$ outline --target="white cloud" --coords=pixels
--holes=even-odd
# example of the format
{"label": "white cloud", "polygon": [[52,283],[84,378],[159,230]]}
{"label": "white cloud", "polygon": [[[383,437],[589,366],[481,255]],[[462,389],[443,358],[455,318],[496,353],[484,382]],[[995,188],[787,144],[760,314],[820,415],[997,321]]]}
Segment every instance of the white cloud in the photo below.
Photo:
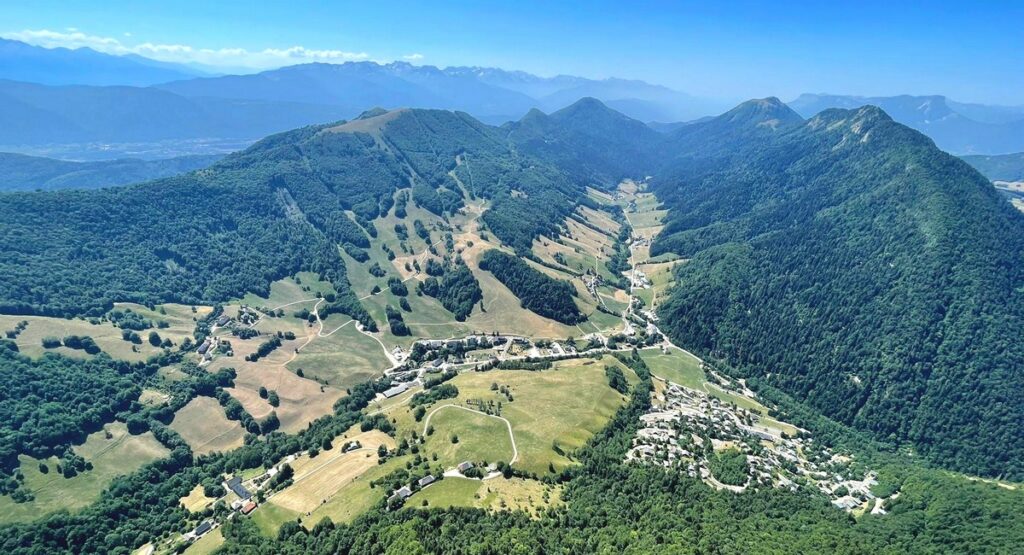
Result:
{"label": "white cloud", "polygon": [[418,53],[414,53],[412,54],[404,55],[403,58],[404,59],[408,61],[418,61],[424,59],[425,55]]}
{"label": "white cloud", "polygon": [[[364,52],[352,52],[340,50],[320,50],[297,46],[286,48],[269,48],[253,51],[242,48],[226,48],[212,49],[180,44],[165,44],[146,42],[130,45],[116,38],[90,35],[69,27],[65,32],[42,29],[2,33],[0,36],[48,48],[64,47],[69,48],[87,47],[102,52],[115,55],[136,54],[162,61],[184,63],[198,63],[213,66],[247,67],[261,69],[311,62],[336,62],[370,60],[370,55]],[[124,37],[132,37],[131,33],[125,32]]]}

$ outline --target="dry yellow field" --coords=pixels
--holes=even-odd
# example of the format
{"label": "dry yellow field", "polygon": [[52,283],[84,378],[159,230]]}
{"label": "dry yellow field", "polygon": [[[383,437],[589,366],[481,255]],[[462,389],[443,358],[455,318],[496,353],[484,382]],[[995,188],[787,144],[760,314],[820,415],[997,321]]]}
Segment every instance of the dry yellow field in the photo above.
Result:
{"label": "dry yellow field", "polygon": [[[293,512],[303,514],[311,512],[332,499],[343,487],[352,483],[370,469],[378,465],[377,447],[382,444],[392,448],[395,444],[392,438],[381,432],[375,430],[363,433],[348,433],[335,439],[331,449],[323,451],[315,458],[310,458],[307,454],[290,463],[295,473],[293,485],[270,498],[267,502]],[[362,448],[342,454],[341,449],[344,444],[354,440],[362,443]]]}
{"label": "dry yellow field", "polygon": [[203,486],[197,484],[190,492],[187,496],[180,498],[180,504],[187,510],[194,513],[203,511],[207,507],[213,504],[216,500],[205,495]]}
{"label": "dry yellow field", "polygon": [[170,427],[180,434],[196,455],[220,451],[227,451],[241,446],[244,438],[244,431],[238,422],[228,420],[217,400],[209,397],[196,397],[176,413]]}

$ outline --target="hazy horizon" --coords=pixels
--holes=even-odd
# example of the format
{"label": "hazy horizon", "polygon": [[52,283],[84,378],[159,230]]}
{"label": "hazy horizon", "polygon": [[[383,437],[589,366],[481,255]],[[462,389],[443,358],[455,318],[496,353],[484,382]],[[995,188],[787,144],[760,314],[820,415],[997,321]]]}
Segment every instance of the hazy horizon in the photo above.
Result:
{"label": "hazy horizon", "polygon": [[271,3],[252,10],[232,1],[210,5],[189,1],[169,6],[136,6],[119,0],[101,12],[88,6],[48,2],[6,6],[0,36],[42,47],[88,48],[111,54],[133,54],[224,73],[249,73],[308,62],[397,61],[440,67],[491,67],[543,76],[570,75],[596,79],[618,78],[640,80],[704,98],[728,101],[775,96],[787,102],[806,92],[864,96],[942,95],[964,102],[1018,106],[1024,104],[1024,55],[1018,46],[1023,34],[1016,23],[1024,19],[1024,6],[1007,2],[989,4],[982,10],[969,3],[955,2],[941,6],[869,2],[846,6],[823,6],[800,2],[775,3],[768,7],[736,1],[714,5],[649,3],[635,8],[600,2],[581,7],[525,2],[513,7],[478,7],[469,3],[441,8],[401,2],[320,6]]}

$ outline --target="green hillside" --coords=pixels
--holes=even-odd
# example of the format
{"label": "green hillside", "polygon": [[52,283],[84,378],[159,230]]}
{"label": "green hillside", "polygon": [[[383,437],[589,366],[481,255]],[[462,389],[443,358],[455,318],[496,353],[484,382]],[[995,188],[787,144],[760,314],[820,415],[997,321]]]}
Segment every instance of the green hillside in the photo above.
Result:
{"label": "green hillside", "polygon": [[1024,323],[1024,239],[1021,216],[969,165],[938,150],[928,138],[898,124],[876,108],[868,107],[853,111],[831,110],[756,142],[740,145],[736,154],[706,164],[683,180],[658,180],[653,189],[670,210],[666,227],[651,249],[652,255],[671,251],[691,260],[676,270],[677,285],[660,310],[665,329],[676,341],[711,357],[758,383],[779,387],[831,417],[889,440],[906,441],[937,464],[979,474],[1024,477],[1024,396],[1020,387],[1024,349],[1012,333]]}
{"label": "green hillside", "polygon": [[411,187],[411,201],[441,216],[457,210],[467,198],[484,197],[492,203],[482,220],[501,241],[525,252],[538,234],[555,230],[580,195],[555,168],[521,158],[491,129],[464,114],[439,111],[404,110],[375,115],[343,124],[308,127],[270,137],[206,170],[131,187],[83,192],[0,195],[0,249],[7,254],[0,262],[0,312],[18,314],[79,315],[105,313],[114,301],[212,303],[250,293],[266,295],[271,281],[308,269],[334,282],[340,298],[320,313],[343,312],[368,322],[368,317],[351,295],[337,246],[358,257],[378,232],[369,221],[391,209],[397,189]]}

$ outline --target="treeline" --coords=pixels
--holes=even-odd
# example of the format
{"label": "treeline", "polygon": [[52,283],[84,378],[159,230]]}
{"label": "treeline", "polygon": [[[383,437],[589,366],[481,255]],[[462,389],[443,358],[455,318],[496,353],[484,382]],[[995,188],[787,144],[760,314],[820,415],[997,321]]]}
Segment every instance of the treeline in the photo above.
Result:
{"label": "treeline", "polygon": [[[418,285],[419,292],[438,299],[444,308],[453,314],[458,321],[464,321],[472,312],[475,305],[482,300],[482,291],[478,281],[465,263],[460,258],[456,263],[450,264],[443,270],[440,279],[433,276],[429,277]],[[428,262],[428,274],[430,269],[431,258]]]}
{"label": "treeline", "polygon": [[570,325],[586,320],[575,303],[576,289],[571,283],[553,278],[533,268],[521,258],[494,249],[485,252],[480,261],[480,268],[490,272],[519,298],[523,307],[545,317]]}

